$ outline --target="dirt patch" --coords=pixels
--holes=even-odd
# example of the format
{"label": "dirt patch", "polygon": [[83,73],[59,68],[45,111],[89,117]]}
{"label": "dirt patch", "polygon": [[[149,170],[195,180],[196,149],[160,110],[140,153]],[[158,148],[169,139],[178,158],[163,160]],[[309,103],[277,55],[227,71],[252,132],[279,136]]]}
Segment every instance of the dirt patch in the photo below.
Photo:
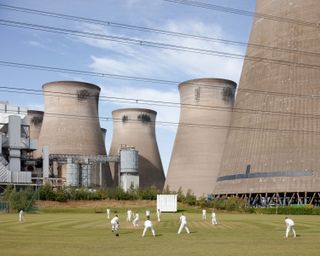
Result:
{"label": "dirt patch", "polygon": [[65,202],[49,201],[38,201],[36,202],[36,206],[40,208],[80,208],[78,209],[85,208],[93,208],[91,209],[100,208],[116,208],[129,207],[133,208],[138,207],[156,207],[156,201],[142,200],[127,201],[113,200],[104,200],[94,201],[84,200],[81,200],[77,201],[69,201]]}

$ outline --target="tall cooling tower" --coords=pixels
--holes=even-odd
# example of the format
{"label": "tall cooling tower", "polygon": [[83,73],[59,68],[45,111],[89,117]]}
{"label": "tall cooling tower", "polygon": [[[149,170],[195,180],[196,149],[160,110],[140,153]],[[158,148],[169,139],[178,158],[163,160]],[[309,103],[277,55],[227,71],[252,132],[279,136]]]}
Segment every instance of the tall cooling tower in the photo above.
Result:
{"label": "tall cooling tower", "polygon": [[41,128],[43,120],[44,112],[42,111],[32,110],[28,110],[27,113],[27,117],[28,121],[27,122],[30,127],[30,138],[38,140],[40,135]]}
{"label": "tall cooling tower", "polygon": [[167,176],[165,187],[168,185],[170,190],[178,191],[180,187],[185,193],[190,189],[195,195],[199,196],[206,195],[213,192],[217,175],[219,171],[221,160],[230,122],[231,113],[234,101],[236,85],[233,81],[221,79],[208,78],[206,79],[197,79],[184,82],[179,85],[181,106],[180,119]]}
{"label": "tall cooling tower", "polygon": [[217,194],[297,192],[320,192],[320,181],[319,177],[320,165],[320,118],[320,89],[319,85],[320,77],[320,36],[319,29],[320,11],[320,4],[318,0],[285,0],[281,1],[267,0],[257,0],[256,12],[265,14],[269,17],[282,17],[282,21],[278,22],[256,15],[249,43],[269,47],[248,47],[247,55],[255,58],[255,62],[246,57],[244,64],[235,104],[231,127],[215,192]]}
{"label": "tall cooling tower", "polygon": [[45,113],[39,139],[40,150],[42,145],[48,145],[50,154],[66,154],[89,155],[105,155],[106,152],[98,116],[98,102],[100,89],[97,85],[82,82],[68,81],[46,83],[43,85],[43,89],[45,105]]}
{"label": "tall cooling tower", "polygon": [[[120,109],[112,112],[113,122],[113,136],[109,156],[118,156],[122,145],[133,146],[139,153],[139,186],[143,188],[154,185],[159,189],[163,188],[165,178],[162,164],[156,138],[155,130],[156,112],[148,109],[130,108],[126,109]],[[114,178],[115,183],[117,183],[118,173],[116,164],[111,164],[111,172]]]}
{"label": "tall cooling tower", "polygon": [[[45,145],[49,146],[49,155],[59,155],[64,158],[65,163],[60,166],[58,170],[53,166],[53,176],[66,179],[66,185],[99,186],[107,186],[111,184],[111,176],[108,162],[107,164],[97,159],[88,161],[88,159],[99,155],[103,156],[106,155],[106,151],[103,137],[103,133],[100,126],[98,114],[98,104],[100,89],[97,85],[82,82],[72,81],[61,81],[48,83],[43,85],[43,89],[45,105],[45,112],[40,134],[39,139],[39,147],[36,155],[41,156],[42,147]],[[71,167],[73,165],[79,167],[79,171],[75,174]],[[81,163],[77,160],[77,156],[83,158]],[[77,175],[83,179],[77,183]]]}

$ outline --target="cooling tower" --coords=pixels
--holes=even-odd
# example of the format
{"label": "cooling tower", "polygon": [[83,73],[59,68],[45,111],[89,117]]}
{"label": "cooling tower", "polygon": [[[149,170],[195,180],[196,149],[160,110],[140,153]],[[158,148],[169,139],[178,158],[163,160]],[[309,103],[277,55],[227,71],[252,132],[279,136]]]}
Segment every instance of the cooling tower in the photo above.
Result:
{"label": "cooling tower", "polygon": [[179,85],[181,108],[179,125],[168,170],[165,187],[168,185],[170,190],[177,191],[181,188],[185,193],[190,189],[195,195],[199,196],[206,195],[213,192],[220,165],[224,147],[228,131],[234,100],[236,85],[233,81],[222,79],[207,78],[205,79],[197,79],[184,82]]}
{"label": "cooling tower", "polygon": [[30,135],[29,133],[30,138],[35,139],[39,139],[41,128],[42,125],[44,112],[42,111],[32,110],[28,110],[27,113],[27,117],[28,121],[27,122],[30,127]]}
{"label": "cooling tower", "polygon": [[[256,12],[266,14],[269,18],[255,18],[250,38],[249,44],[263,45],[274,48],[249,47],[246,54],[251,57],[245,59],[234,109],[231,126],[215,191],[216,194],[299,192],[320,192],[319,172],[320,168],[320,121],[319,117],[320,113],[320,89],[319,85],[320,77],[319,67],[320,63],[320,38],[319,27],[311,24],[319,24],[320,16],[320,5],[318,0],[285,0],[281,1],[267,0],[257,0]],[[281,17],[285,19],[280,22],[270,20],[270,17]],[[308,22],[297,24],[296,20],[303,20]]]}
{"label": "cooling tower", "polygon": [[[78,184],[72,168],[67,168],[71,166],[78,166],[79,185],[87,187],[96,186],[100,186],[104,187],[111,184],[111,177],[109,165],[102,160],[93,158],[99,155],[106,156],[106,151],[103,136],[99,123],[98,112],[98,104],[100,89],[97,85],[82,82],[70,81],[62,81],[48,83],[43,85],[43,89],[45,105],[45,112],[39,138],[39,147],[37,151],[38,157],[41,156],[42,146],[46,144],[49,148],[49,155],[59,155],[64,162],[55,168],[53,167],[53,176],[65,179],[65,185],[71,185]],[[68,159],[69,165],[67,163]]]}
{"label": "cooling tower", "polygon": [[89,83],[70,81],[62,81],[48,83],[43,85],[43,89],[45,105],[45,113],[39,139],[40,150],[42,145],[48,145],[50,154],[65,154],[88,155],[105,155],[106,152],[98,116],[98,102],[100,90],[98,86]]}
{"label": "cooling tower", "polygon": [[[109,156],[119,156],[119,151],[123,145],[133,146],[139,153],[139,186],[143,188],[155,185],[159,190],[163,188],[165,178],[161,161],[155,133],[155,128],[156,112],[148,109],[130,108],[126,109],[120,109],[112,112],[113,122],[113,136]],[[115,169],[118,167],[114,164],[110,165],[112,176],[113,174],[115,185],[118,181],[118,171]]]}

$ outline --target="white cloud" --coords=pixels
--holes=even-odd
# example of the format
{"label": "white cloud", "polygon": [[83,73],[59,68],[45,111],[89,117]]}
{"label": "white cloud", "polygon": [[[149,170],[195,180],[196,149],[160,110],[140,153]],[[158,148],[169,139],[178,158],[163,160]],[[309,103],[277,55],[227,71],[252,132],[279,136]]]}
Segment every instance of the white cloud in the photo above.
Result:
{"label": "white cloud", "polygon": [[[160,77],[162,78],[179,77],[187,79],[205,77],[216,77],[230,79],[238,82],[241,70],[242,60],[227,57],[215,56],[207,54],[201,54],[182,51],[172,50],[135,45],[124,44],[97,39],[90,39],[86,38],[80,40],[87,44],[108,50],[108,54],[102,56],[92,55],[90,67],[93,71],[99,72],[114,73],[132,76]],[[200,40],[191,38],[174,37],[160,34],[148,33],[144,33],[141,39],[146,41],[159,42],[165,44],[177,45],[192,48],[206,49],[206,50],[240,54],[244,54],[244,49],[232,45],[228,45],[216,42]],[[187,34],[202,35],[215,38],[225,38],[221,27],[214,25],[207,25],[198,21],[190,20],[186,22],[169,21],[164,29]],[[101,34],[110,34],[110,31],[103,26],[91,25],[82,29]],[[126,36],[131,38],[133,36]]]}

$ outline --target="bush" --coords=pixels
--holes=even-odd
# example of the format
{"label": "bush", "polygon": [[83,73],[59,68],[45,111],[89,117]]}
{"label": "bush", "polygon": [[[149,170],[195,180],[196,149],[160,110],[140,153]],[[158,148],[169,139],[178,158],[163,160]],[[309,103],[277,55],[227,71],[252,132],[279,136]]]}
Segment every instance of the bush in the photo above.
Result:
{"label": "bush", "polygon": [[68,199],[68,193],[67,195],[66,191],[62,190],[60,190],[56,192],[55,195],[55,200],[59,202],[66,202]]}
{"label": "bush", "polygon": [[5,192],[4,195],[4,199],[9,202],[11,210],[16,211],[22,210],[26,211],[30,211],[34,206],[35,200],[35,196],[36,194],[30,186],[26,189],[20,191],[16,191],[13,187],[8,187]]}
{"label": "bush", "polygon": [[195,195],[193,194],[191,190],[188,190],[185,197],[185,203],[187,203],[187,204],[192,206],[196,205],[197,201],[197,199]]}
{"label": "bush", "polygon": [[311,208],[307,206],[303,205],[299,205],[301,206],[283,206],[268,208],[252,208],[256,214],[274,214],[293,215],[320,215],[320,208]]}
{"label": "bush", "polygon": [[245,210],[246,202],[244,200],[237,197],[228,197],[225,203],[225,209],[229,211],[243,211]]}
{"label": "bush", "polygon": [[44,184],[44,185],[40,187],[39,192],[39,199],[42,200],[55,200],[55,192],[53,190],[52,186],[48,183]]}
{"label": "bush", "polygon": [[151,187],[143,189],[139,189],[139,198],[143,200],[156,200],[157,196],[157,195],[159,192],[157,188],[155,186],[151,186]]}

